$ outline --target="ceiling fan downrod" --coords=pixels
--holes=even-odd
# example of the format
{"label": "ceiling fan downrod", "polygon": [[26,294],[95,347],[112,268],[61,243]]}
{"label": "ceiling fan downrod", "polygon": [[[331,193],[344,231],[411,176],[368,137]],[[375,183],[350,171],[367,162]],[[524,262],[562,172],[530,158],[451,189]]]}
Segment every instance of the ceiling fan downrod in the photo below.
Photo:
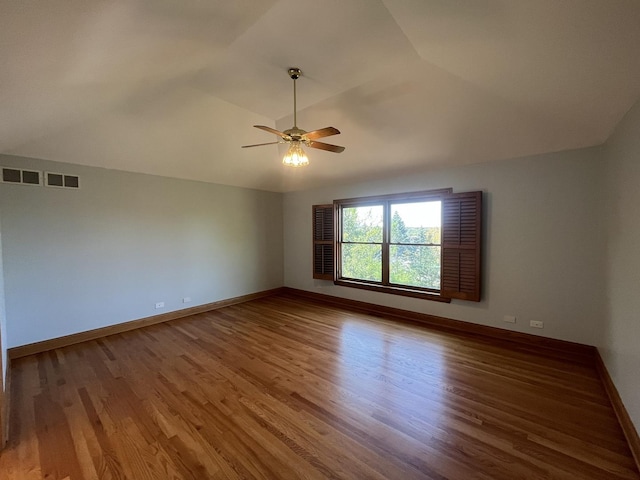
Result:
{"label": "ceiling fan downrod", "polygon": [[294,96],[293,94],[294,104],[294,129],[297,129],[297,114],[296,91],[296,80],[302,75],[302,71],[298,68],[289,68],[288,71],[290,77],[293,81],[293,88]]}

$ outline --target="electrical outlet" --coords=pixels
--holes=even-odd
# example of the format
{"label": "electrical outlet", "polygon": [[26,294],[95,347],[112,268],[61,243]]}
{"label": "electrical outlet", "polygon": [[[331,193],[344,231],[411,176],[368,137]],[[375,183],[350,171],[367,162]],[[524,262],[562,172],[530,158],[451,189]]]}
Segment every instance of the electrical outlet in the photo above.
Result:
{"label": "electrical outlet", "polygon": [[184,297],[182,300],[183,303],[187,303],[191,302],[191,297]]}
{"label": "electrical outlet", "polygon": [[503,321],[509,323],[516,323],[516,316],[505,315],[503,318]]}
{"label": "electrical outlet", "polygon": [[543,321],[539,321],[531,320],[530,323],[530,327],[537,328],[543,328],[544,326],[544,325]]}
{"label": "electrical outlet", "polygon": [[164,302],[158,302],[155,304],[155,308],[158,309],[162,308],[166,305],[165,304]]}

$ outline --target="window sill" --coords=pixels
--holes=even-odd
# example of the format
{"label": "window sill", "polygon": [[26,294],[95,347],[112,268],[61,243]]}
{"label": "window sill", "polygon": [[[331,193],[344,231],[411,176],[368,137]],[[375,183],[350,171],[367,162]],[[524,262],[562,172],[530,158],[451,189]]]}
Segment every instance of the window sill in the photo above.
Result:
{"label": "window sill", "polygon": [[450,303],[452,299],[443,297],[437,293],[428,292],[398,287],[383,286],[362,282],[340,279],[334,281],[335,285],[362,289],[396,295],[404,296],[445,303]]}

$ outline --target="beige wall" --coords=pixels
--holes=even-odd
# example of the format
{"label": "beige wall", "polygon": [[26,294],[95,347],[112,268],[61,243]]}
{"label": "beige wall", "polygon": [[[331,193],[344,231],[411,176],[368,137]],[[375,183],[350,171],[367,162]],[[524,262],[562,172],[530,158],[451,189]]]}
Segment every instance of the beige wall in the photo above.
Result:
{"label": "beige wall", "polygon": [[599,345],[608,370],[637,429],[640,430],[640,102],[630,111],[619,125],[606,145],[606,204],[608,241],[607,245],[604,329]]}
{"label": "beige wall", "polygon": [[[0,196],[7,321],[7,347],[13,347],[228,298],[282,286],[282,195],[275,193],[17,157],[0,154],[0,165],[75,174],[80,176],[81,189],[72,190],[20,185],[0,184]],[[155,302],[165,302],[165,308],[155,309]],[[191,303],[182,303],[183,297],[191,297]]]}
{"label": "beige wall", "polygon": [[[284,195],[285,286],[442,316],[461,320],[593,345],[599,339],[603,309],[603,254],[605,241],[600,198],[602,167],[600,148],[593,148],[484,164],[426,171],[417,174],[330,188],[290,193]],[[483,301],[479,303],[456,301],[446,304],[337,286],[329,282],[311,279],[311,205],[330,202],[334,199],[439,188],[452,187],[455,192],[477,190],[485,191],[485,232]],[[544,330],[529,328],[529,320],[544,320]],[[504,315],[517,315],[516,325],[503,322]]]}
{"label": "beige wall", "polygon": [[[0,220],[0,363],[2,367],[0,371],[0,389],[4,390],[6,383],[7,353],[7,348],[6,343],[7,339],[6,324],[5,297],[4,280],[2,256],[2,228],[1,217]],[[0,436],[2,431],[0,428]]]}

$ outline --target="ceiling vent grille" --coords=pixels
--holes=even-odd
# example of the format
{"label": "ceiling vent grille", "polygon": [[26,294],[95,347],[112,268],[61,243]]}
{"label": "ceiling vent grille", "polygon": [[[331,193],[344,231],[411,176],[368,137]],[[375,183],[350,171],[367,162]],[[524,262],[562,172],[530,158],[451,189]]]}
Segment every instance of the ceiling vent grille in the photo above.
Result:
{"label": "ceiling vent grille", "polygon": [[49,172],[45,172],[45,185],[49,187],[62,188],[66,188],[79,189],[79,177],[75,175],[71,175],[59,173]]}
{"label": "ceiling vent grille", "polygon": [[8,167],[2,167],[1,181],[4,183],[30,185],[35,185],[39,186],[42,185],[42,172],[38,171],[23,169]]}

